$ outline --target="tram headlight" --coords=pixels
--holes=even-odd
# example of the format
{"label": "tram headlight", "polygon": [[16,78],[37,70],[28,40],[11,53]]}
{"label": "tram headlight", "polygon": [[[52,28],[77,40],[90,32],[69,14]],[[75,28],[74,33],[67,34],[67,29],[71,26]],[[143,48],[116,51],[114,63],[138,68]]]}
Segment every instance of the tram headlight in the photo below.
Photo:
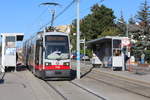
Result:
{"label": "tram headlight", "polygon": [[52,64],[49,62],[45,62],[45,66],[50,66]]}
{"label": "tram headlight", "polygon": [[64,62],[64,64],[62,65],[68,66],[71,64],[68,62]]}

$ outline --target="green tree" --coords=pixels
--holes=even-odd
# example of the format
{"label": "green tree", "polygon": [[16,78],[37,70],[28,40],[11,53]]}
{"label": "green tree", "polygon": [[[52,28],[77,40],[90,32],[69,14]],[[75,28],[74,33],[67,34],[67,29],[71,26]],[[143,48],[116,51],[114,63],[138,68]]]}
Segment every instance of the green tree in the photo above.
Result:
{"label": "green tree", "polygon": [[113,27],[109,27],[103,31],[101,35],[97,37],[106,36],[116,36],[120,34],[121,33],[120,29],[115,26]]}
{"label": "green tree", "polygon": [[70,38],[72,47],[72,51],[75,51],[76,49],[76,19],[72,21],[71,28]]}
{"label": "green tree", "polygon": [[[82,40],[84,37],[86,40],[87,41],[93,39],[95,39],[99,37],[104,36],[105,33],[110,32],[108,33],[112,34],[111,32],[115,33],[115,34],[119,31],[114,27],[115,25],[114,20],[115,18],[113,10],[104,6],[105,5],[103,5],[96,4],[91,7],[91,13],[86,16],[80,20],[80,26],[81,36]],[[70,38],[71,36],[71,42],[73,46],[73,50],[75,50],[76,46],[76,36],[72,34],[75,33],[76,33],[76,20],[73,20],[71,27],[71,33]]]}
{"label": "green tree", "polygon": [[133,25],[137,23],[136,22],[135,19],[132,15],[129,19],[128,23]]}
{"label": "green tree", "polygon": [[110,27],[114,26],[114,21],[115,17],[113,13],[112,9],[108,8],[103,5],[96,4],[91,8],[91,12],[93,13],[87,15],[87,16],[84,17],[81,21],[81,31],[82,35],[80,36],[84,37],[85,35],[86,40],[89,40],[97,38],[99,35],[100,37],[102,33],[108,29],[108,27]]}
{"label": "green tree", "polygon": [[139,11],[138,11],[136,16],[136,20],[139,24],[137,25],[131,24],[134,25],[134,29],[137,28],[133,33],[132,36],[135,41],[136,39],[136,41],[133,45],[132,47],[133,51],[132,53],[137,57],[141,57],[139,56],[144,52],[146,55],[146,59],[149,63],[150,61],[150,59],[147,58],[149,58],[150,42],[150,6],[148,4],[147,0],[146,0],[142,3],[141,3]]}
{"label": "green tree", "polygon": [[150,6],[148,4],[147,0],[145,0],[142,4],[141,2],[140,10],[138,12],[137,16],[137,20],[138,20],[143,31],[141,33],[141,37],[143,37],[141,41],[145,40],[143,41],[149,41],[150,39]]}
{"label": "green tree", "polygon": [[126,30],[126,23],[124,19],[123,12],[121,9],[121,15],[119,19],[117,21],[117,27],[118,27],[120,31],[120,35],[123,36],[125,36]]}

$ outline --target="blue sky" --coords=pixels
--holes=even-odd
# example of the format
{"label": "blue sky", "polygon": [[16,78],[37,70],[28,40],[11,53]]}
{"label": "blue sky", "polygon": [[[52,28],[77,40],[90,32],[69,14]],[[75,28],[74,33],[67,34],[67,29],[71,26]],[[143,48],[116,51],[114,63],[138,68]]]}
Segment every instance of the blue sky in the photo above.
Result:
{"label": "blue sky", "polygon": [[[29,38],[32,35],[39,30],[40,27],[50,21],[51,17],[50,15],[50,11],[48,11],[52,8],[55,8],[56,12],[56,15],[67,5],[73,0],[1,0],[0,5],[0,33],[7,32],[23,32],[25,35],[25,39]],[[99,2],[102,0],[80,0],[81,5],[80,6],[81,11],[80,12],[81,17],[85,16],[86,15],[90,12],[90,8],[93,4],[98,3],[103,4],[109,8],[113,9],[115,15],[118,19],[120,16],[121,9],[123,12],[123,14],[126,20],[132,15],[135,15],[139,9],[140,5],[144,0],[106,0],[101,3]],[[75,9],[76,7],[74,3],[66,12],[55,20],[55,25],[59,25],[70,24],[72,20],[76,18],[76,13]],[[44,3],[42,2],[56,2],[62,5],[58,7],[53,7],[39,6],[40,3]]]}

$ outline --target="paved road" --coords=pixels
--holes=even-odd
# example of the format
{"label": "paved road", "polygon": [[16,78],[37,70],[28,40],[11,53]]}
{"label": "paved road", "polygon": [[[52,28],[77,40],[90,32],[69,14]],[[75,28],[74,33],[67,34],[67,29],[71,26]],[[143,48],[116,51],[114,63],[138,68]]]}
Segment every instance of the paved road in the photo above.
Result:
{"label": "paved road", "polygon": [[[104,73],[101,73],[99,68],[92,68],[92,67],[89,63],[83,64],[82,62],[81,67],[81,71],[83,76],[84,76],[81,80],[77,80],[77,82],[83,86],[87,87],[92,90],[102,95],[108,99],[111,100],[149,100],[150,98],[150,86],[148,86],[145,84],[139,84],[135,82],[127,80],[128,79],[123,79],[116,77],[108,75]],[[77,65],[75,64],[77,63],[73,62],[73,66]]]}
{"label": "paved road", "polygon": [[85,88],[80,87],[80,85],[78,85],[72,81],[44,81],[35,77],[28,71],[23,71],[21,72],[16,72],[6,73],[4,84],[0,84],[0,100],[78,100],[85,100],[83,99],[90,100],[104,100],[106,99],[102,97],[104,96],[94,94],[92,91],[88,90]]}
{"label": "paved road", "polygon": [[[75,80],[69,81],[65,81],[67,80],[61,81],[44,81],[40,79],[37,78],[30,73],[32,72],[26,71],[14,72],[6,73],[5,80],[4,84],[0,84],[0,100],[85,100],[135,100],[149,100],[150,87],[137,84],[129,82],[128,81],[108,76],[104,74],[97,72],[98,68],[94,68],[93,70],[89,63],[85,64],[81,64],[81,66],[82,70],[81,70],[83,77],[79,80],[73,79]],[[76,64],[74,61],[72,64],[74,69]]]}

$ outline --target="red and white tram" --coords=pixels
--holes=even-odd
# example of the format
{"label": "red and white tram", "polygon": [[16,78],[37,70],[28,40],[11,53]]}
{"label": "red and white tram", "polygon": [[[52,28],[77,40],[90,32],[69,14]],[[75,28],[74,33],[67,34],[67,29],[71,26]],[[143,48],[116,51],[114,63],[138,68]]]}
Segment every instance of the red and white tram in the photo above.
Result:
{"label": "red and white tram", "polygon": [[33,73],[35,75],[43,79],[50,78],[69,78],[70,76],[71,67],[70,64],[70,42],[68,34],[60,32],[46,32],[42,34],[38,34],[30,39],[24,42],[24,64],[29,67],[29,68]]}

